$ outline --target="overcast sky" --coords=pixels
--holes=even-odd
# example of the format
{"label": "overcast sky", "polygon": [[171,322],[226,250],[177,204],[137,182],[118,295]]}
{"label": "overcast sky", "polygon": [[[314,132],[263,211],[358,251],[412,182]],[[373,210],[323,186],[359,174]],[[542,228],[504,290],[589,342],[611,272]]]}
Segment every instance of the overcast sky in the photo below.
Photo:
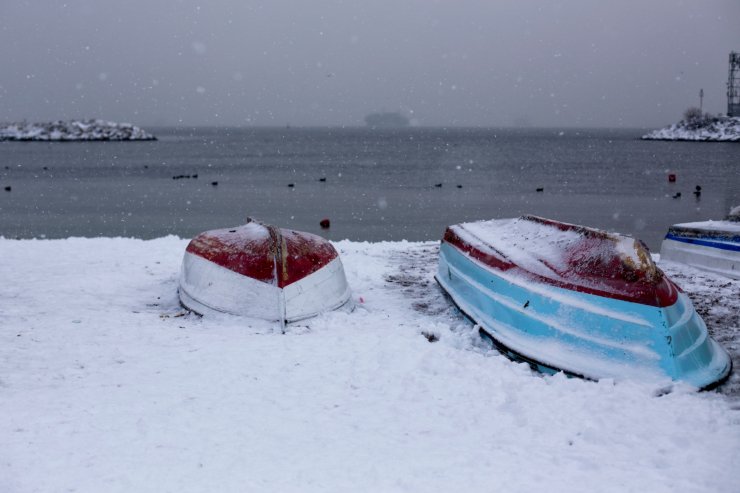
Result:
{"label": "overcast sky", "polygon": [[0,0],[0,121],[65,119],[94,117],[140,124],[229,125],[359,125],[369,111],[402,111],[418,125],[655,127],[678,121],[686,107],[699,104],[699,90],[704,88],[704,110],[716,113],[726,111],[726,88],[729,51],[740,51],[740,0],[566,0],[561,2],[540,0],[274,0],[259,2],[247,0]]}

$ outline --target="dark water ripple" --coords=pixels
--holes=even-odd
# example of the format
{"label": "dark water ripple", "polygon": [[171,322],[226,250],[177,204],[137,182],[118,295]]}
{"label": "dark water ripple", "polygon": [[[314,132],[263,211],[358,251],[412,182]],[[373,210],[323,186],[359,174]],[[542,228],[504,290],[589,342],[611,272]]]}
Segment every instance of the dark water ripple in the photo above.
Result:
{"label": "dark water ripple", "polygon": [[[237,225],[250,215],[285,227],[316,232],[332,239],[377,240],[438,240],[447,224],[527,213],[633,234],[643,239],[654,251],[670,223],[723,217],[732,204],[740,203],[740,144],[726,143],[646,142],[638,140],[642,130],[406,129],[401,130],[274,128],[250,129],[161,129],[154,129],[158,142],[46,143],[0,142],[0,234],[6,237],[131,236],[149,238],[173,233],[187,238],[203,230]],[[319,221],[326,216],[333,222],[330,230],[320,230]],[[677,173],[677,183],[668,183],[667,172]],[[699,199],[691,193],[697,184],[703,188]]]}

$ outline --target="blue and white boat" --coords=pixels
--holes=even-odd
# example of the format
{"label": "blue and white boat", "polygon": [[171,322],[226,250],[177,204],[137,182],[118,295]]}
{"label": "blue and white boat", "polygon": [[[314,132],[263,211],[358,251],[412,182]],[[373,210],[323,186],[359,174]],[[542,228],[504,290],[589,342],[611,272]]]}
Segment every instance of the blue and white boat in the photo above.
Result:
{"label": "blue and white boat", "polygon": [[734,279],[740,279],[740,207],[735,207],[725,220],[684,223],[671,226],[661,246],[661,260],[665,260],[683,263]]}
{"label": "blue and white boat", "polygon": [[441,244],[437,280],[454,302],[504,354],[546,372],[560,371],[590,379],[635,379],[654,382],[682,381],[698,388],[714,387],[729,375],[732,361],[722,347],[709,336],[705,324],[696,312],[690,300],[654,263],[645,245],[630,237],[531,216],[515,219],[493,220],[459,224],[448,227]]}

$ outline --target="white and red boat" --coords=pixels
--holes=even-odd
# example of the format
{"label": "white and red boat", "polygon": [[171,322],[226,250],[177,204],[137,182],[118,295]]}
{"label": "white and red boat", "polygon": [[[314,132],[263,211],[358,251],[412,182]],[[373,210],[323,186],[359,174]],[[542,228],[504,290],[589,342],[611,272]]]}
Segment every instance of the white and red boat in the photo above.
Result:
{"label": "white and red boat", "polygon": [[179,294],[182,305],[197,313],[203,314],[213,311],[286,323],[297,321],[344,306],[350,302],[350,291],[341,261],[335,248],[326,240],[313,234],[270,226],[250,219],[247,224],[235,228],[207,231],[197,236],[189,243],[184,256],[180,279]]}
{"label": "white and red boat", "polygon": [[656,381],[665,380],[683,381],[699,388],[712,387],[726,378],[731,369],[731,360],[722,347],[708,335],[706,326],[689,299],[653,262],[647,249],[641,242],[630,237],[531,216],[518,218],[464,223],[448,227],[441,245],[437,281],[464,313],[479,325],[481,333],[492,340],[503,353],[545,372],[561,371],[590,379],[625,378]]}

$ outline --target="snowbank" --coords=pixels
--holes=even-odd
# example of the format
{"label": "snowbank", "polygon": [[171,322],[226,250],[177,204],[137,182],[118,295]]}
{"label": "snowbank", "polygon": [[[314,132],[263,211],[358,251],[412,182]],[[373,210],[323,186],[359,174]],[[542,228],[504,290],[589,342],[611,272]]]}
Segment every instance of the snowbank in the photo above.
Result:
{"label": "snowbank", "polygon": [[[285,335],[269,323],[224,315],[200,318],[183,311],[177,302],[177,280],[186,240],[168,237],[149,241],[132,239],[0,240],[0,390],[0,491],[11,493],[71,491],[83,492],[322,491],[621,491],[681,492],[736,491],[740,457],[740,406],[737,396],[679,388],[662,397],[640,382],[595,382],[537,375],[486,347],[468,322],[450,307],[433,280],[438,243],[337,243],[357,307],[353,313],[333,312],[289,328]],[[684,273],[679,282],[691,294],[707,295],[706,302],[723,297],[719,307],[703,307],[709,324],[736,333],[740,281],[721,280],[672,263],[669,274]],[[724,339],[717,337],[737,354],[737,338]],[[422,333],[440,338],[431,344]]]}
{"label": "snowbank", "polygon": [[100,120],[86,120],[82,121],[59,121],[48,123],[20,123],[0,124],[0,141],[6,140],[15,141],[101,141],[156,140],[155,136],[146,132],[140,128],[127,123],[117,123]]}
{"label": "snowbank", "polygon": [[642,136],[642,140],[703,141],[714,141],[735,142],[740,141],[740,118],[718,117],[714,118],[706,118],[688,121],[684,120],[678,123],[662,129],[656,130]]}

